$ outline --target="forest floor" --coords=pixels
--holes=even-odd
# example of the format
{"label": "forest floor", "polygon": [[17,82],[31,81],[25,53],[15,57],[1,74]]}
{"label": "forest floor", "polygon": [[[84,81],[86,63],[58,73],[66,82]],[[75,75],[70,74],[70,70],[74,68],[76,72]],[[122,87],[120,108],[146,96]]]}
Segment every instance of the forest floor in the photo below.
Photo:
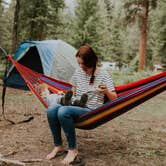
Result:
{"label": "forest floor", "polygon": [[[118,117],[95,129],[89,131],[76,129],[77,135],[77,140],[79,155],[86,166],[166,166],[166,93],[165,91],[126,113]],[[26,162],[26,166],[61,166],[60,161],[64,156],[60,156],[50,161],[44,159],[47,154],[53,149],[53,140],[48,126],[45,109],[34,95],[29,95],[26,91],[7,88],[5,109],[7,118],[17,122],[32,116],[34,119],[25,123],[20,123],[13,125],[3,119],[0,113],[0,155],[4,156],[7,159],[17,160]],[[2,92],[2,88],[0,85],[0,92]],[[5,165],[1,161],[0,165]],[[6,164],[12,166],[14,164]],[[2,112],[1,107],[0,112]]]}

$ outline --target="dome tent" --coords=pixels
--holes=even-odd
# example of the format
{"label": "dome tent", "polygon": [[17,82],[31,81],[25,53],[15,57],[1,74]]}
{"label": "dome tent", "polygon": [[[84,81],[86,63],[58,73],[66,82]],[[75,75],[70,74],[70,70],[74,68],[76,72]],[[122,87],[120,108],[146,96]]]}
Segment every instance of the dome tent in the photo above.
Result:
{"label": "dome tent", "polygon": [[[22,42],[19,46],[13,58],[20,63],[25,66],[35,71],[60,80],[68,82],[75,70],[78,66],[75,56],[77,51],[76,49],[67,43],[61,40],[45,40],[43,41],[32,41]],[[6,85],[12,87],[22,89],[27,89],[27,87],[24,81],[15,67],[11,64],[11,65],[7,74],[6,81]]]}

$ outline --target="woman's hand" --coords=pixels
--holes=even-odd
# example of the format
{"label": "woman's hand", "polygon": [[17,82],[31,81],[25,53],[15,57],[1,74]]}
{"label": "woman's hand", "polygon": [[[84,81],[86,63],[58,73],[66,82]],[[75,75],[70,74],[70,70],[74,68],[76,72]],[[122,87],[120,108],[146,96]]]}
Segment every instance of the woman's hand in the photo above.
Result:
{"label": "woman's hand", "polygon": [[103,84],[99,84],[97,88],[97,90],[101,93],[106,94],[106,93],[108,90],[107,86],[105,85],[107,84],[101,83]]}
{"label": "woman's hand", "polygon": [[115,91],[111,91],[107,88],[106,84],[100,84],[98,87],[98,91],[101,93],[105,94],[108,98],[109,100],[113,100],[113,99],[117,98],[117,93]]}

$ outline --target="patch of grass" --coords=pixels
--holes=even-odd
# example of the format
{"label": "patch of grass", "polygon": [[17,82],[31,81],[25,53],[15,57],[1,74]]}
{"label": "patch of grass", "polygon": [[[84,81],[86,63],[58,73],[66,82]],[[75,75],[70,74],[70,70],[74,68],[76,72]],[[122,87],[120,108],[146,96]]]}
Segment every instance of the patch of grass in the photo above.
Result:
{"label": "patch of grass", "polygon": [[155,71],[146,71],[136,72],[128,70],[122,70],[120,71],[110,71],[110,73],[112,77],[113,81],[115,85],[120,85],[125,84],[139,80],[153,75],[158,73]]}

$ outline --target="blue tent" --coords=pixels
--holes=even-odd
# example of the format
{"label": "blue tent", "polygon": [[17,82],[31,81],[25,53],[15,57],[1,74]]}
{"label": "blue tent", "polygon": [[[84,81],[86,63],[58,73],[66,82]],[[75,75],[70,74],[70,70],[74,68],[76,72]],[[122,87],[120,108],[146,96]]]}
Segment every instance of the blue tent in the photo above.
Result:
{"label": "blue tent", "polygon": [[[35,71],[52,77],[61,80],[65,81],[69,81],[70,78],[75,70],[78,66],[75,56],[77,52],[75,48],[65,42],[61,40],[47,40],[43,41],[32,41],[22,42],[19,46],[14,56],[14,59],[25,66]],[[12,87],[22,89],[27,89],[27,87],[24,81],[14,66],[11,64],[10,68],[7,74],[6,85]]]}

